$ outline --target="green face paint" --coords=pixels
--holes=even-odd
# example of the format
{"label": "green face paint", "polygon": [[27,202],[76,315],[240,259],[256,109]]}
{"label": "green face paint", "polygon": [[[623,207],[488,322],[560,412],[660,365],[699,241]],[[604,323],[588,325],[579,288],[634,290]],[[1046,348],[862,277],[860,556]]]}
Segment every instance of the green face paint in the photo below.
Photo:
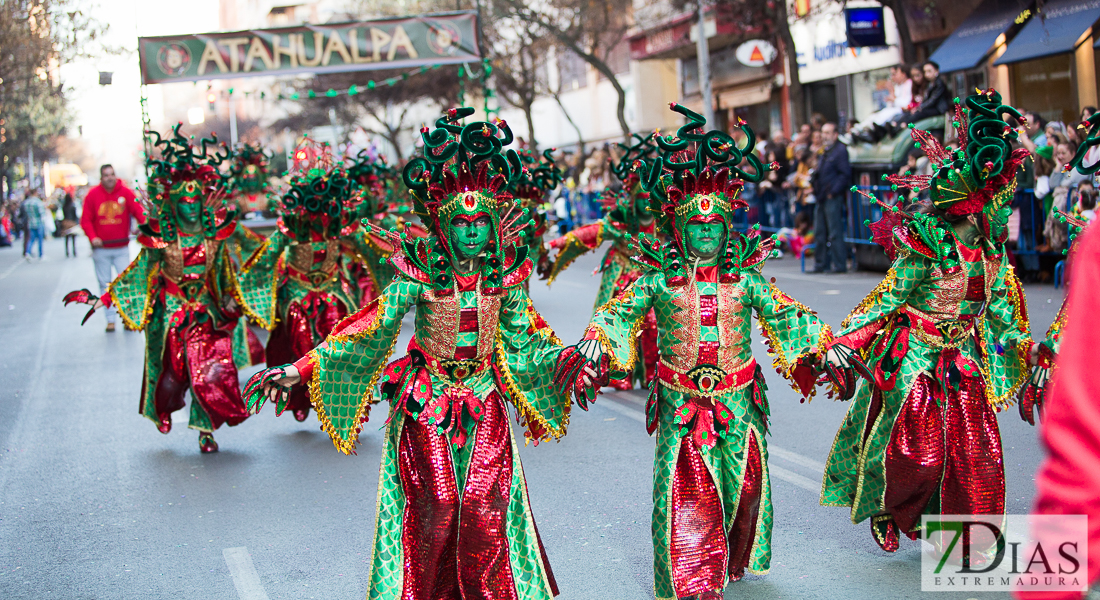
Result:
{"label": "green face paint", "polygon": [[725,224],[720,221],[713,221],[708,223],[693,221],[687,224],[684,229],[684,236],[688,251],[695,257],[707,261],[717,256],[725,240]]}
{"label": "green face paint", "polygon": [[490,218],[482,216],[473,221],[458,217],[452,220],[450,231],[450,242],[459,260],[468,260],[475,257],[484,250],[489,241],[492,228]]}
{"label": "green face paint", "polygon": [[199,221],[201,215],[202,205],[199,201],[189,202],[185,202],[181,200],[177,205],[177,214],[183,225],[190,226],[196,225]]}

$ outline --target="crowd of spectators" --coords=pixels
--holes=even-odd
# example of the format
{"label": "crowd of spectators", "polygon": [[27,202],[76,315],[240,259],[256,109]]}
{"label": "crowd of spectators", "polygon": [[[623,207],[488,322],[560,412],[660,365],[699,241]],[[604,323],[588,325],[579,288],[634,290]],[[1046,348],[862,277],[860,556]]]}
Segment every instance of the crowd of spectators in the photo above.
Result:
{"label": "crowd of spectators", "polygon": [[79,231],[79,215],[80,198],[87,189],[57,189],[47,198],[43,197],[40,190],[21,187],[12,192],[9,199],[0,201],[0,247],[16,246],[28,260],[43,258],[42,243],[47,236],[64,237],[66,242],[66,257],[76,257],[76,236]]}

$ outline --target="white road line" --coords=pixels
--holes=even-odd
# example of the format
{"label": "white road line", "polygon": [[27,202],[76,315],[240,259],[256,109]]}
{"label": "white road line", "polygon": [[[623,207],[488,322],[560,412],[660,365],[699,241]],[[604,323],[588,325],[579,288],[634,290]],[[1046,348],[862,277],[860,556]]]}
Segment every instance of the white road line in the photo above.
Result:
{"label": "white road line", "polygon": [[[823,463],[769,443],[768,448],[769,455],[796,464],[813,471],[820,476],[823,472],[825,467]],[[820,493],[820,483],[799,474],[769,463],[769,472],[775,477],[816,494]],[[645,417],[641,411],[623,405],[620,400],[610,394],[603,394],[609,400],[598,404],[599,405],[639,422],[645,423]]]}
{"label": "white road line", "polygon": [[0,280],[2,280],[9,276],[15,270],[21,265],[27,262],[21,258],[2,273],[0,273]]}
{"label": "white road line", "polygon": [[812,470],[818,475],[823,474],[825,467],[823,463],[808,457],[769,444],[768,449],[769,456],[774,456],[795,464],[805,467]]}
{"label": "white road line", "polygon": [[[774,465],[769,463],[768,468],[770,474],[774,477],[780,479],[816,494],[820,493],[821,484],[801,475]],[[773,450],[769,445],[769,451]]]}
{"label": "white road line", "polygon": [[223,549],[223,555],[232,577],[240,600],[268,600],[268,596],[263,588],[256,570],[245,546]]}

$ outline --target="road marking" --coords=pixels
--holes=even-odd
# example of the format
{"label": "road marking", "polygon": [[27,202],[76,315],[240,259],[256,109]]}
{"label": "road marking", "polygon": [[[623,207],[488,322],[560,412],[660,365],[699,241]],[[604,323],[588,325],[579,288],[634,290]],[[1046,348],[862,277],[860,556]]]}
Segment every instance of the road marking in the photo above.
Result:
{"label": "road marking", "polygon": [[[768,454],[811,470],[818,476],[822,476],[825,466],[821,462],[794,452],[769,444],[768,449]],[[769,463],[768,469],[771,475],[775,477],[816,494],[820,493],[820,483],[797,473]],[[612,401],[599,403],[599,405],[639,422],[645,423],[645,415],[640,411],[623,404],[624,401],[629,402],[623,394],[612,392],[602,396]]]}
{"label": "road marking", "polygon": [[263,588],[256,570],[246,547],[223,549],[223,555],[232,577],[240,600],[268,600],[268,596]]}
{"label": "road marking", "polygon": [[822,475],[825,469],[825,464],[813,459],[794,452],[768,444],[768,454],[813,470],[818,475]]}
{"label": "road marking", "polygon": [[0,280],[2,280],[9,276],[15,270],[27,261],[20,259],[12,265],[2,273],[0,273]]}
{"label": "road marking", "polygon": [[[769,463],[768,468],[770,475],[816,494],[820,493],[820,482],[816,482],[808,478],[793,472],[771,464]],[[772,447],[769,446],[769,452]]]}

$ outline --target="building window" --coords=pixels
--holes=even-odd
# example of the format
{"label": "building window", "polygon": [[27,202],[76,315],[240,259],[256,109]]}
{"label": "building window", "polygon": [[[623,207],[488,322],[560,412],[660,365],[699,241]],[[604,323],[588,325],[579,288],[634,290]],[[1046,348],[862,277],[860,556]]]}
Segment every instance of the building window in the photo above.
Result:
{"label": "building window", "polygon": [[1011,85],[1013,104],[1022,110],[1035,112],[1048,121],[1060,121],[1064,123],[1075,123],[1078,119],[1079,111],[1076,91],[1074,83],[1074,56],[1071,52],[1033,60],[1025,61],[1011,65]]}

